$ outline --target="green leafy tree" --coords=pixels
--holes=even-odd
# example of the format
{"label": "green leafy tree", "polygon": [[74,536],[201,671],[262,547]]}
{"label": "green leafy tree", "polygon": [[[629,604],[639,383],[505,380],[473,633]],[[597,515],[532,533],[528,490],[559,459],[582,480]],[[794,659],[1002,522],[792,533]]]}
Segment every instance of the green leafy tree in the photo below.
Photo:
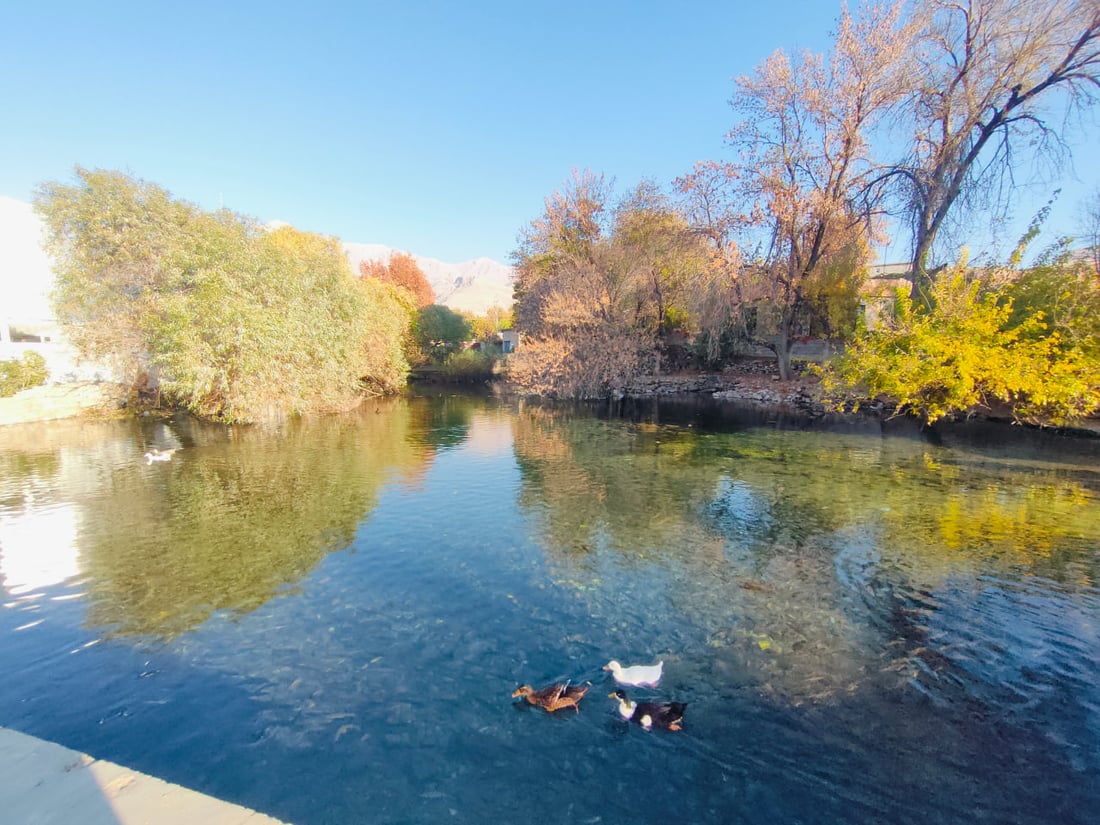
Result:
{"label": "green leafy tree", "polygon": [[414,334],[417,345],[436,363],[441,363],[452,353],[458,350],[461,344],[470,338],[470,325],[462,315],[442,305],[432,304],[420,309],[417,314]]}
{"label": "green leafy tree", "polygon": [[0,360],[0,398],[11,396],[22,390],[41,385],[45,382],[49,375],[49,371],[44,357],[36,352],[28,351],[18,360]]}
{"label": "green leafy tree", "polygon": [[1005,297],[1012,302],[1011,324],[1019,325],[1036,316],[1042,321],[1034,333],[1042,337],[1058,335],[1060,348],[1064,350],[1078,350],[1089,357],[1100,360],[1100,282],[1093,273],[1091,261],[1068,250],[1063,241],[1041,256],[1033,266],[1023,271],[1005,287]]}
{"label": "green leafy tree", "polygon": [[53,307],[70,340],[85,357],[112,362],[117,373],[139,383],[151,364],[150,339],[164,297],[191,288],[194,275],[167,262],[180,254],[185,228],[198,212],[190,205],[172,199],[164,189],[119,173],[76,168],[77,184],[45,183],[35,192],[34,205],[46,224],[56,279]]}
{"label": "green leafy tree", "polygon": [[247,421],[277,415],[334,409],[349,405],[362,393],[394,392],[402,386],[408,369],[400,345],[410,320],[410,303],[395,286],[355,280],[337,240],[284,227],[270,232],[253,221],[225,210],[209,213],[175,198],[158,186],[115,172],[76,168],[76,184],[46,183],[36,193],[35,206],[46,222],[58,281],[54,301],[59,320],[83,355],[111,360],[135,387],[155,385],[197,415],[224,420]]}

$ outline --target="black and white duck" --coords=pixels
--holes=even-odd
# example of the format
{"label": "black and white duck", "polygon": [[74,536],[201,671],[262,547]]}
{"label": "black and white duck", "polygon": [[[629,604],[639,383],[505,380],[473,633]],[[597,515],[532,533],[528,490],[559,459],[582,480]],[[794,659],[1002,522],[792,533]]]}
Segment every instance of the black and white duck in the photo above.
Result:
{"label": "black and white duck", "polygon": [[623,690],[616,690],[608,696],[617,699],[619,704],[618,711],[623,720],[636,722],[646,730],[650,730],[655,727],[672,731],[678,731],[682,729],[683,718],[687,703],[679,702],[632,702]]}

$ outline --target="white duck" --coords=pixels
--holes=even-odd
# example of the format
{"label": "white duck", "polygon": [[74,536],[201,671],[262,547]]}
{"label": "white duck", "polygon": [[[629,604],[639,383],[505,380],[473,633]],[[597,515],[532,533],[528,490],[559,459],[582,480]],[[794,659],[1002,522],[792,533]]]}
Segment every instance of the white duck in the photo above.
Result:
{"label": "white duck", "polygon": [[173,454],[176,450],[175,449],[161,450],[154,448],[144,454],[145,459],[147,464],[151,464],[155,461],[167,461],[171,460]]}
{"label": "white duck", "polygon": [[611,671],[616,682],[623,685],[655,687],[662,676],[663,660],[651,666],[640,665],[625,667],[615,660],[611,660],[603,669]]}

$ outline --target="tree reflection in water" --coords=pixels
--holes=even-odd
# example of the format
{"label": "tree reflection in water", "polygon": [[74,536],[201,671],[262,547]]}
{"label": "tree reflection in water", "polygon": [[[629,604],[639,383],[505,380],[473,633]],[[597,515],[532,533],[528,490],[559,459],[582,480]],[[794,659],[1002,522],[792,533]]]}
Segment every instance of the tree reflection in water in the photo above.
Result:
{"label": "tree reflection in water", "polygon": [[[687,615],[713,648],[711,666],[736,683],[752,682],[797,704],[856,689],[863,679],[941,673],[954,663],[927,639],[923,626],[933,593],[950,587],[953,577],[1038,575],[1059,582],[1089,586],[1097,581],[1100,558],[1080,550],[1100,545],[1096,498],[1100,475],[1076,465],[1030,465],[1021,473],[1012,462],[959,448],[942,450],[919,438],[879,438],[810,431],[778,435],[772,427],[728,432],[697,431],[690,419],[663,424],[659,414],[601,420],[569,407],[527,407],[515,422],[516,452],[525,476],[521,502],[540,523],[539,533],[562,586],[591,602],[594,615],[634,615],[644,608],[647,620],[659,628],[661,612]],[[658,566],[670,574],[649,579],[626,575],[606,583],[605,555],[613,553],[624,570]],[[656,652],[675,654],[675,640],[663,639]],[[645,581],[662,592],[644,593]]]}
{"label": "tree reflection in water", "polygon": [[[1022,451],[1019,429],[994,445],[958,440],[956,430],[885,437],[863,419],[829,430],[797,418],[760,413],[736,418],[717,408],[649,404],[640,416],[440,394],[367,404],[354,414],[294,422],[277,429],[208,427],[184,421],[75,423],[36,428],[34,440],[0,429],[0,525],[63,512],[79,576],[27,594],[7,589],[0,659],[13,677],[0,683],[5,723],[296,821],[537,821],[567,797],[571,821],[848,822],[1084,821],[1096,804],[1096,773],[1100,515],[1098,442],[1073,441],[1067,454],[1046,434]],[[659,696],[691,703],[683,737],[633,736],[594,690],[571,718],[534,717],[510,704],[520,681],[601,680],[609,659],[666,662]],[[148,466],[140,457],[149,446],[182,448],[171,461]],[[642,799],[621,779],[657,791]],[[0,533],[0,571],[12,552]]]}
{"label": "tree reflection in water", "polygon": [[362,522],[369,517],[382,485],[399,476],[414,476],[430,458],[430,445],[414,435],[424,427],[415,418],[424,408],[391,402],[374,402],[353,413],[285,424],[276,429],[257,427],[215,427],[182,420],[177,425],[187,446],[168,464],[114,473],[112,485],[94,502],[97,518],[85,520],[82,537],[83,567],[90,576],[88,621],[116,633],[171,637],[195,628],[217,610],[247,613],[304,577],[329,552],[347,547]]}

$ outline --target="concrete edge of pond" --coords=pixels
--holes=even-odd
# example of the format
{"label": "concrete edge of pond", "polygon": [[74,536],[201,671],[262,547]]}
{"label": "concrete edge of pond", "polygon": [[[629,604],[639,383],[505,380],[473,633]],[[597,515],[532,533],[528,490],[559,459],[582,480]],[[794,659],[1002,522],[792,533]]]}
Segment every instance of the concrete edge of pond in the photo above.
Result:
{"label": "concrete edge of pond", "polygon": [[7,821],[48,825],[79,822],[83,825],[131,825],[154,822],[165,825],[201,822],[205,825],[282,825],[280,821],[245,807],[218,799],[11,729],[0,727],[0,817]]}

